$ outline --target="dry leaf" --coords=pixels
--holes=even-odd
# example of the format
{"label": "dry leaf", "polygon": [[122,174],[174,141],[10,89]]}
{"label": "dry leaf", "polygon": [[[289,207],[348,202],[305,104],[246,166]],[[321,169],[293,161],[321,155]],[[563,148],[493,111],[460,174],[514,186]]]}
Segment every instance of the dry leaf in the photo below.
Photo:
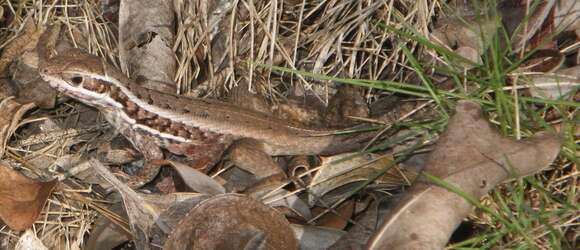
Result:
{"label": "dry leaf", "polygon": [[[518,141],[504,137],[494,130],[482,115],[480,106],[474,102],[461,101],[457,104],[456,113],[450,120],[447,128],[440,138],[426,165],[425,172],[442,180],[476,199],[484,195],[500,182],[512,177],[530,175],[548,166],[557,157],[560,147],[560,141],[555,135],[539,134],[526,140]],[[453,232],[472,209],[472,205],[461,196],[431,182],[423,175],[409,190],[397,205],[387,216],[386,221],[370,242],[368,248],[377,249],[443,249]]]}
{"label": "dry leaf", "polygon": [[[119,201],[118,195],[114,194],[115,195],[109,196],[107,200],[113,203],[100,213],[99,216],[91,227],[91,233],[85,241],[84,250],[113,249],[122,243],[130,240],[131,236],[128,231],[126,223],[121,223],[128,218],[127,216],[122,205]],[[116,220],[117,224],[112,221],[112,219]]]}
{"label": "dry leaf", "polygon": [[565,56],[555,49],[545,49],[543,50],[539,50],[534,53],[520,65],[519,69],[520,71],[535,72],[553,72],[558,69],[563,65],[565,60]]}
{"label": "dry leaf", "polygon": [[119,12],[119,54],[123,71],[126,72],[130,69],[132,78],[144,78],[143,84],[147,87],[170,93],[176,93],[176,87],[173,80],[176,70],[177,63],[175,59],[176,55],[173,51],[174,33],[173,29],[174,25],[174,11],[172,1],[142,0],[127,0],[121,2]]}
{"label": "dry leaf", "polygon": [[259,194],[268,195],[268,199],[262,201],[270,206],[275,207],[286,207],[290,209],[297,214],[303,218],[308,220],[312,218],[312,216],[309,205],[301,199],[295,194],[290,195],[290,191],[283,189],[279,189],[270,193],[273,188],[277,188],[281,186],[281,183],[276,183],[271,186],[262,192],[257,191],[249,196],[257,195],[256,199],[261,195]]}
{"label": "dry leaf", "polygon": [[[162,212],[158,220],[157,224],[161,224],[166,225],[170,228],[175,229],[184,217],[196,206],[201,202],[209,198],[209,196],[205,195],[199,195],[193,196],[187,195],[191,197],[181,201],[173,204]],[[158,227],[154,227],[150,234],[152,239],[152,244],[158,246],[162,246],[165,242],[171,232],[164,232]]]}
{"label": "dry leaf", "polygon": [[6,164],[0,162],[0,217],[11,229],[20,231],[29,228],[36,220],[52,191],[58,182],[56,179],[48,182],[42,182],[28,178],[13,170]]}
{"label": "dry leaf", "polygon": [[540,98],[557,99],[568,94],[569,93],[574,90],[578,90],[580,86],[580,66],[576,66],[570,68],[562,69],[555,71],[554,74],[533,76],[532,80],[533,84],[530,88],[532,96]]}
{"label": "dry leaf", "polygon": [[359,250],[366,249],[366,243],[371,237],[373,232],[382,222],[387,209],[383,208],[386,206],[381,206],[380,201],[376,201],[371,203],[367,209],[359,216],[355,220],[356,223],[353,223],[353,226],[348,229],[346,234],[342,237],[333,245],[328,249],[340,249]]}
{"label": "dry leaf", "polygon": [[35,234],[31,229],[25,231],[25,233],[21,235],[16,245],[15,250],[49,250]]}
{"label": "dry leaf", "polygon": [[[43,108],[50,108],[54,107],[56,96],[56,92],[48,86],[45,82],[41,80],[37,71],[38,63],[38,55],[35,49],[44,30],[44,28],[37,26],[32,18],[28,18],[23,25],[21,33],[6,45],[0,58],[0,75],[3,76],[9,74],[12,81],[4,80],[2,84],[3,91],[17,96],[19,102],[23,103],[34,102]],[[0,93],[0,95],[4,95],[8,93]],[[9,67],[10,72],[6,71]],[[17,61],[17,63],[12,62]]]}
{"label": "dry leaf", "polygon": [[291,226],[294,232],[295,236],[299,242],[299,249],[334,249],[330,247],[338,240],[345,235],[345,231],[334,229],[322,227],[308,226],[293,224]]}
{"label": "dry leaf", "polygon": [[36,46],[38,39],[43,31],[43,29],[37,29],[33,19],[29,17],[25,22],[21,33],[8,44],[4,48],[0,57],[0,73],[3,74],[13,60],[23,53],[28,50],[32,50]]}
{"label": "dry leaf", "polygon": [[4,98],[0,103],[0,157],[4,155],[4,151],[8,141],[18,126],[21,119],[26,112],[34,107],[34,104],[31,103],[23,105],[17,102],[10,98]]}
{"label": "dry leaf", "polygon": [[[455,51],[457,54],[474,63],[481,63],[481,56],[484,52],[486,47],[495,32],[500,25],[499,20],[492,18],[481,16],[462,16],[443,19],[437,23],[437,27],[430,35],[431,39],[434,43],[439,44],[448,48],[457,48]],[[471,68],[472,66],[462,62],[456,62],[464,67]]]}
{"label": "dry leaf", "polygon": [[321,213],[326,213],[320,217],[317,221],[316,225],[319,226],[330,228],[340,229],[344,229],[347,225],[350,219],[353,215],[355,203],[352,199],[344,202],[337,207],[332,209],[335,213],[329,211],[325,208],[319,207],[315,207],[313,210],[315,217]]}
{"label": "dry leaf", "polygon": [[210,195],[221,194],[225,193],[225,188],[221,185],[215,180],[203,173],[193,168],[178,162],[172,161],[161,161],[165,164],[169,165],[175,170],[182,180],[188,187],[197,192]]}
{"label": "dry leaf", "polygon": [[9,67],[9,71],[11,79],[16,91],[17,101],[21,103],[25,103],[34,102],[39,107],[45,109],[51,109],[55,107],[57,96],[56,90],[50,87],[40,76],[38,72],[38,54],[36,50],[25,52],[17,58],[15,62]]}
{"label": "dry leaf", "polygon": [[[324,196],[327,193],[340,187],[353,182],[366,181],[384,171],[385,167],[389,166],[393,161],[392,156],[381,156],[374,154],[347,153],[323,158],[320,169],[314,177],[310,186],[308,203],[312,206],[316,202],[316,198]],[[397,187],[406,184],[410,180],[414,179],[415,174],[407,171],[403,171],[394,166],[384,174],[377,178],[376,182],[382,184],[386,184],[393,187]],[[407,177],[401,174],[410,175]]]}
{"label": "dry leaf", "polygon": [[[556,2],[555,0],[551,0],[547,1],[542,1],[537,4],[534,9],[530,9],[526,10],[526,1],[512,1],[511,5],[507,4],[499,8],[499,11],[502,15],[504,24],[509,35],[512,35],[512,49],[514,53],[518,52],[522,49],[524,45],[531,45],[532,48],[536,47],[531,43],[535,43],[532,39],[538,32],[542,32],[541,28],[545,22],[553,22],[553,17],[549,17]],[[534,11],[528,14],[526,19],[526,11]],[[540,38],[542,41],[545,37],[541,36]],[[517,32],[514,35],[513,32]]]}
{"label": "dry leaf", "polygon": [[[115,187],[121,195],[128,215],[132,233],[134,237],[134,241],[138,249],[150,249],[148,232],[149,232],[162,211],[159,207],[144,200],[141,196],[119,180],[97,160],[91,159],[89,162],[93,167],[101,176]],[[161,225],[164,231],[170,231],[170,229]]]}
{"label": "dry leaf", "polygon": [[127,213],[134,241],[138,249],[151,249],[150,243],[151,239],[150,233],[154,231],[159,233],[168,234],[173,231],[173,224],[169,223],[167,219],[160,219],[165,211],[169,208],[179,203],[193,198],[201,200],[208,196],[197,194],[183,194],[177,193],[166,195],[153,195],[139,194],[117,179],[108,169],[95,159],[88,161],[99,174],[119,191],[124,203]]}
{"label": "dry leaf", "polygon": [[576,0],[560,0],[556,6],[554,18],[554,23],[557,28],[563,27],[565,31],[575,31],[578,36],[580,36],[580,3]]}
{"label": "dry leaf", "polygon": [[274,209],[246,196],[235,194],[225,194],[216,196],[202,202],[188,213],[167,240],[163,248],[165,250],[198,249],[298,249],[298,244],[287,220]]}

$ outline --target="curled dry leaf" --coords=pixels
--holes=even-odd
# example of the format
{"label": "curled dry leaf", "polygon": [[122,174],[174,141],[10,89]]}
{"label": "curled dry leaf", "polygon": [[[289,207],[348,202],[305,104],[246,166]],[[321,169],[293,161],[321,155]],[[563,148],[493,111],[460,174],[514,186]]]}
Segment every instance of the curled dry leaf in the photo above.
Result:
{"label": "curled dry leaf", "polygon": [[[310,193],[308,202],[312,206],[316,201],[316,197],[321,197],[327,193],[340,187],[353,182],[366,181],[384,171],[385,167],[393,162],[392,156],[381,156],[374,154],[348,153],[322,158],[320,169],[313,179],[310,185]],[[411,180],[413,180],[416,174],[412,172],[402,170],[394,166],[375,180],[376,183],[394,187],[406,184]]]}
{"label": "curled dry leaf", "polygon": [[28,178],[13,170],[9,166],[4,163],[0,162],[0,217],[11,229],[20,231],[30,227],[36,220],[52,191],[58,182],[54,180],[47,182],[42,182]]}
{"label": "curled dry leaf", "polygon": [[234,194],[225,194],[216,196],[202,202],[193,209],[189,213],[180,223],[167,240],[163,248],[165,250],[190,249],[298,249],[298,244],[287,220],[274,209],[246,196]]}
{"label": "curled dry leaf", "polygon": [[[530,175],[548,166],[557,157],[560,147],[560,141],[555,135],[539,134],[526,140],[518,141],[502,136],[492,128],[482,114],[478,104],[466,101],[461,101],[457,104],[456,113],[450,120],[447,129],[441,136],[434,150],[431,154],[424,171],[476,199],[484,195],[500,182],[512,177]],[[457,194],[435,184],[423,174],[388,215],[385,222],[373,237],[369,244],[370,249],[443,249],[453,232],[471,210],[472,206],[468,201]]]}
{"label": "curled dry leaf", "polygon": [[3,156],[6,145],[8,141],[18,126],[19,123],[23,116],[26,112],[34,107],[34,104],[31,103],[23,105],[17,102],[10,98],[4,98],[0,103],[0,156]]}
{"label": "curled dry leaf", "polygon": [[38,72],[38,55],[36,51],[27,51],[18,57],[16,61],[11,66],[9,69],[12,81],[16,90],[16,95],[18,102],[25,103],[34,102],[39,107],[45,109],[50,109],[55,107],[57,94],[56,90],[50,87],[46,82],[42,80]]}

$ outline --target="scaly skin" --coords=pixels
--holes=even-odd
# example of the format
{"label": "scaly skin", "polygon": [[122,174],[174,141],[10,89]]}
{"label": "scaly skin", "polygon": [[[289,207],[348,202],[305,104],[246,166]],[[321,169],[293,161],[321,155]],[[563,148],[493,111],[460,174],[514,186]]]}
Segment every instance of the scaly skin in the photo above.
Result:
{"label": "scaly skin", "polygon": [[144,131],[157,140],[162,147],[174,143],[191,143],[195,144],[222,143],[227,147],[232,141],[245,138],[254,140],[261,149],[269,155],[297,155],[332,154],[349,151],[362,147],[371,135],[367,133],[362,135],[333,135],[337,130],[312,129],[291,124],[268,115],[220,101],[179,96],[148,89],[140,86],[98,57],[74,49],[48,59],[41,66],[41,75],[53,87],[69,96],[108,114],[108,121],[116,127]]}

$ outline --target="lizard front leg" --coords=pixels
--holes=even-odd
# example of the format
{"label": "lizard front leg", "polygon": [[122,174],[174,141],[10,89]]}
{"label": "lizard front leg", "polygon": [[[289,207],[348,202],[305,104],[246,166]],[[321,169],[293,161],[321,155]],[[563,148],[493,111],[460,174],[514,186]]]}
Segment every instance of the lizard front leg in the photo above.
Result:
{"label": "lizard front leg", "polygon": [[143,156],[145,160],[145,162],[141,170],[135,176],[131,176],[127,181],[127,185],[132,188],[139,188],[153,179],[159,172],[159,166],[155,164],[151,164],[151,161],[163,159],[164,155],[157,141],[153,138],[144,134],[140,133],[131,127],[120,121],[116,112],[107,110],[101,110],[101,112],[105,117],[105,119],[115,127],[117,132],[124,136]]}

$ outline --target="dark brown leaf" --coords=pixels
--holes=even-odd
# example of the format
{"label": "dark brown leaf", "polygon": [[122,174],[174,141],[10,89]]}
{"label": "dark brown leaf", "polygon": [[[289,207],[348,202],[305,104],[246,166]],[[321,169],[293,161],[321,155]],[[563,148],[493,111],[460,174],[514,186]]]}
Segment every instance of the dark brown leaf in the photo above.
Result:
{"label": "dark brown leaf", "polygon": [[315,216],[321,213],[326,213],[321,217],[317,220],[317,226],[328,227],[326,228],[344,229],[347,225],[349,221],[353,214],[355,203],[353,200],[348,200],[341,204],[337,207],[333,209],[336,212],[331,212],[324,208],[316,207],[312,210]]}

